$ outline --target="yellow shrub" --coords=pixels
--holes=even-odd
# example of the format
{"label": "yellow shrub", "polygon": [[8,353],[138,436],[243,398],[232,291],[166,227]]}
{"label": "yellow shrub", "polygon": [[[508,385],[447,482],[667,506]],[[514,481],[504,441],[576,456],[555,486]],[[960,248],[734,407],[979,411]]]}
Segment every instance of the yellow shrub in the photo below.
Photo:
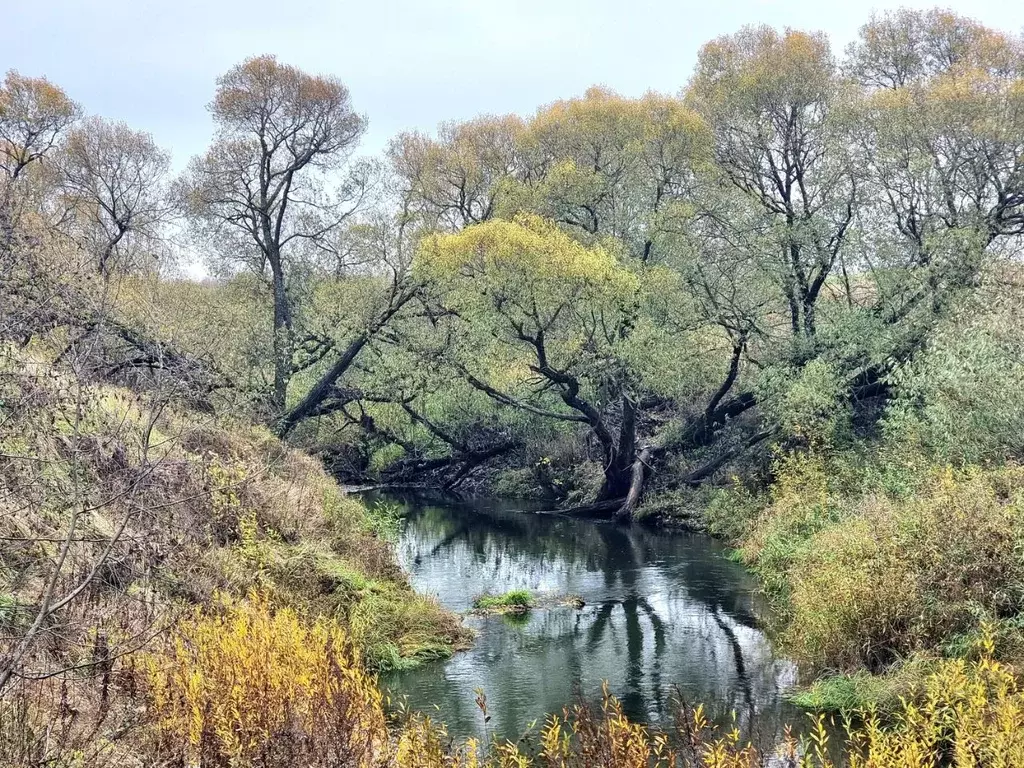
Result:
{"label": "yellow shrub", "polygon": [[374,679],[363,670],[343,630],[327,619],[307,626],[290,609],[271,610],[266,599],[254,594],[248,602],[228,604],[220,614],[198,612],[179,626],[165,653],[150,656],[146,664],[150,699],[158,723],[160,751],[206,765],[261,766],[284,765],[293,760],[307,766],[373,765],[388,746],[382,699]]}
{"label": "yellow shrub", "polygon": [[[342,629],[329,620],[305,625],[291,610],[272,610],[265,599],[255,594],[248,602],[225,604],[218,614],[200,612],[181,623],[165,651],[147,658],[148,693],[158,732],[155,747],[158,759],[235,768],[349,767],[398,768],[748,768],[764,765],[768,756],[741,742],[738,731],[720,732],[708,723],[702,708],[682,708],[672,737],[629,721],[606,686],[601,707],[575,706],[548,717],[531,746],[496,741],[484,750],[474,739],[454,743],[443,726],[414,714],[389,734],[377,682],[361,668]],[[860,713],[858,726],[849,728],[843,761],[835,764],[825,724],[819,717],[801,746],[789,739],[778,748],[776,764],[799,768],[937,768],[1007,768],[1024,765],[1024,698],[1012,669],[994,660],[991,633],[985,631],[976,660],[942,660],[924,680],[917,699],[902,704],[892,720],[884,722],[872,712]]]}
{"label": "yellow shrub", "polygon": [[393,765],[397,768],[480,768],[479,746],[475,739],[468,739],[460,746],[453,746],[445,728],[434,723],[430,718],[415,714],[403,726],[398,733]]}
{"label": "yellow shrub", "polygon": [[894,727],[884,727],[875,716],[868,716],[864,725],[850,734],[850,768],[905,768],[946,765],[958,768],[1015,768],[1024,764],[1024,698],[1011,669],[991,659],[992,641],[987,637],[983,642],[983,656],[977,661],[952,660],[942,662],[935,673],[928,676],[921,702],[905,704]]}

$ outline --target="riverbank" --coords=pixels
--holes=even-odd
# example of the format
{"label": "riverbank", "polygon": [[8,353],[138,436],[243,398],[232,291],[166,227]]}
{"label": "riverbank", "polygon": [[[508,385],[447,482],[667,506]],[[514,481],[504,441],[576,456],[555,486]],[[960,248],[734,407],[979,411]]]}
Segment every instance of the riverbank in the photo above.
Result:
{"label": "riverbank", "polygon": [[875,442],[855,443],[840,449],[779,452],[765,486],[732,482],[711,490],[674,490],[658,486],[652,499],[641,506],[641,523],[656,530],[706,531],[733,548],[731,555],[754,574],[773,608],[769,631],[783,653],[797,660],[807,684],[792,693],[794,703],[814,711],[839,712],[871,707],[885,713],[898,709],[901,697],[919,696],[924,680],[941,659],[967,657],[987,626],[993,635],[995,658],[1015,667],[1024,659],[1024,627],[1019,618],[1024,601],[1024,574],[1016,554],[1024,545],[1024,476],[1018,466],[943,466],[911,443],[898,446]]}
{"label": "riverbank", "polygon": [[953,467],[932,461],[909,443],[899,449],[876,445],[837,451],[779,454],[772,483],[762,490],[736,483],[708,494],[701,518],[707,530],[735,546],[735,557],[758,577],[778,619],[772,631],[784,653],[791,656],[816,683],[795,699],[802,705],[831,712],[872,706],[887,712],[899,707],[899,697],[919,695],[922,681],[941,658],[969,657],[983,632],[991,632],[995,657],[1016,667],[1024,657],[1024,568],[1018,554],[1024,546],[1024,470],[1017,465]]}
{"label": "riverbank", "polygon": [[[393,554],[394,519],[387,508],[369,508],[343,493],[317,460],[286,446],[264,428],[166,403],[154,404],[149,392],[33,372],[48,350],[39,344],[27,352],[0,354],[0,471],[3,501],[0,609],[0,658],[18,671],[4,684],[0,701],[0,765],[59,765],[148,765],[152,696],[141,670],[147,655],[162,650],[181,624],[198,613],[216,617],[224,605],[263,600],[270,610],[290,611],[304,627],[328,620],[343,632],[361,667],[371,672],[412,666],[468,646],[471,635],[457,615],[413,589]],[[120,734],[116,744],[107,744],[107,734]]]}

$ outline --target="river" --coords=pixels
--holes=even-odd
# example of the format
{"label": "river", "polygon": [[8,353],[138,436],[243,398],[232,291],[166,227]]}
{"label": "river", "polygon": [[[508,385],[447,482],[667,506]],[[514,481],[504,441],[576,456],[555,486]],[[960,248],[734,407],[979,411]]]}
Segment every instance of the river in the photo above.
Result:
{"label": "river", "polygon": [[[652,725],[667,725],[674,713],[673,696],[680,695],[693,704],[700,702],[724,724],[734,720],[745,736],[765,745],[777,742],[784,722],[798,722],[805,717],[785,703],[783,693],[796,682],[793,664],[776,656],[762,627],[766,611],[754,581],[741,566],[729,560],[721,543],[703,535],[516,511],[503,502],[429,503],[404,499],[405,519],[396,549],[417,590],[435,596],[451,610],[469,614],[474,596],[524,588],[536,594],[581,595],[586,606],[536,609],[523,616],[467,614],[465,622],[478,633],[472,648],[448,659],[385,675],[382,682],[393,698],[406,698],[409,706],[446,723],[452,737],[517,738],[536,720],[580,699],[597,701],[605,679],[630,718]],[[485,692],[491,720],[486,725],[475,703],[477,688]]]}

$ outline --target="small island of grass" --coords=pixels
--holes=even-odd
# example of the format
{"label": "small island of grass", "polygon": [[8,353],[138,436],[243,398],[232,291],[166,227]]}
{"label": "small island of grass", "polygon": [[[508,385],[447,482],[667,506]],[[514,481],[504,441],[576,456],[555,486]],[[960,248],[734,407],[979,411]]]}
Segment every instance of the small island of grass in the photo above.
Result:
{"label": "small island of grass", "polygon": [[580,595],[534,595],[527,589],[516,589],[499,595],[495,595],[486,593],[475,598],[473,602],[473,612],[478,613],[509,614],[523,614],[534,608],[550,608],[565,606],[580,610],[586,605]]}
{"label": "small island of grass", "polygon": [[533,607],[534,602],[531,593],[524,589],[515,589],[500,595],[484,594],[474,599],[473,606],[476,611],[495,613],[523,613]]}

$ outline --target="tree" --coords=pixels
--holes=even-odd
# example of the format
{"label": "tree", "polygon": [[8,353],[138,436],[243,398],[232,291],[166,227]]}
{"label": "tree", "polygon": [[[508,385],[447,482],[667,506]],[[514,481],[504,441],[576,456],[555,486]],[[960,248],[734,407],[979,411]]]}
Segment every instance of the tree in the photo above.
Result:
{"label": "tree", "polygon": [[73,229],[72,236],[80,240],[85,249],[94,255],[96,271],[107,280],[114,271],[127,272],[153,258],[153,251],[172,210],[167,194],[167,176],[170,166],[170,156],[155,144],[151,135],[130,129],[125,123],[89,118],[69,131],[58,153],[58,185],[62,202],[70,210]]}
{"label": "tree", "polygon": [[613,254],[600,246],[587,247],[573,240],[551,223],[535,216],[524,215],[511,222],[498,220],[470,227],[456,234],[430,236],[423,242],[416,264],[416,273],[434,289],[448,321],[457,325],[463,341],[449,352],[468,382],[500,404],[550,419],[586,424],[600,447],[605,482],[596,500],[620,507],[631,486],[636,449],[635,396],[625,397],[617,436],[610,427],[601,388],[621,393],[626,375],[618,350],[639,288],[638,280]]}
{"label": "tree", "polygon": [[61,136],[78,117],[78,107],[62,90],[43,78],[29,78],[11,70],[0,85],[0,254],[2,274],[8,274],[13,265],[9,261],[14,250],[17,225],[16,220],[22,208],[33,208],[37,194],[29,196],[25,170],[40,161],[52,151]]}
{"label": "tree", "polygon": [[846,93],[825,37],[790,30],[781,35],[769,27],[749,28],[706,44],[699,53],[697,68],[687,92],[687,99],[712,127],[717,175],[740,194],[714,213],[716,225],[730,230],[732,221],[748,222],[748,215],[732,213],[731,206],[752,206],[761,219],[761,237],[750,255],[775,282],[784,298],[797,357],[812,354],[817,330],[817,304],[827,280],[841,260],[854,219],[858,198],[858,181],[848,150],[848,123],[843,106]]}
{"label": "tree", "polygon": [[[905,15],[873,22],[862,30],[863,39],[852,53],[861,73],[869,73],[871,41],[898,21],[913,33],[917,54],[904,56],[922,63],[884,85],[869,87],[861,117],[861,156],[879,193],[873,198],[876,221],[893,233],[892,257],[886,260],[884,251],[869,266],[875,270],[890,302],[889,315],[901,317],[923,302],[936,311],[952,293],[974,284],[984,264],[983,257],[1024,232],[1024,70],[1007,67],[1007,54],[1020,44],[951,14],[934,14]],[[884,266],[889,274],[878,272]]]}
{"label": "tree", "polygon": [[912,9],[902,9],[875,16],[861,28],[859,38],[847,48],[846,71],[866,88],[896,89],[958,69],[983,68],[992,73],[1009,73],[1020,68],[1020,44],[1000,33],[987,28],[975,21],[944,10],[921,11]]}
{"label": "tree", "polygon": [[[282,413],[276,424],[277,432],[284,437],[302,421],[336,412],[360,397],[359,391],[342,385],[342,379],[348,374],[367,345],[419,295],[420,285],[410,272],[410,243],[404,218],[378,214],[350,227],[345,234],[349,243],[348,250],[363,273],[321,287],[313,296],[313,313],[319,326],[307,335],[307,343],[300,350],[304,355],[293,364],[293,372],[312,376],[307,390],[292,407]],[[348,311],[353,305],[358,305],[355,311]]]}
{"label": "tree", "polygon": [[615,237],[624,242],[631,256],[645,262],[659,261],[667,255],[659,252],[660,234],[677,226],[679,218],[686,215],[688,198],[692,197],[695,169],[710,160],[710,135],[702,118],[677,99],[651,93],[639,99],[627,99],[605,88],[590,88],[582,98],[558,101],[541,109],[530,122],[525,142],[532,169],[526,180],[525,202],[532,210],[572,228],[583,237]]}
{"label": "tree", "polygon": [[515,116],[495,117],[486,116],[461,123],[448,122],[441,125],[436,139],[417,133],[400,134],[390,145],[388,153],[392,168],[402,184],[401,195],[407,206],[407,214],[418,218],[427,228],[451,231],[490,219],[496,212],[507,182],[522,177],[525,171],[521,138],[524,128],[523,120]]}
{"label": "tree", "polygon": [[193,159],[182,183],[187,210],[216,249],[218,258],[232,266],[242,266],[266,278],[273,298],[273,384],[269,404],[276,415],[285,409],[296,341],[294,277],[311,253],[332,247],[339,228],[365,195],[367,180],[358,168],[350,179],[338,183],[335,173],[341,168],[364,129],[366,121],[352,110],[348,89],[335,78],[311,75],[277,61],[272,55],[245,60],[221,77],[210,109],[218,130],[213,144],[204,156]]}
{"label": "tree", "polygon": [[11,180],[17,179],[30,164],[40,160],[53,149],[62,135],[78,118],[79,108],[62,90],[44,78],[28,78],[11,69],[6,75],[0,90],[0,170]]}

